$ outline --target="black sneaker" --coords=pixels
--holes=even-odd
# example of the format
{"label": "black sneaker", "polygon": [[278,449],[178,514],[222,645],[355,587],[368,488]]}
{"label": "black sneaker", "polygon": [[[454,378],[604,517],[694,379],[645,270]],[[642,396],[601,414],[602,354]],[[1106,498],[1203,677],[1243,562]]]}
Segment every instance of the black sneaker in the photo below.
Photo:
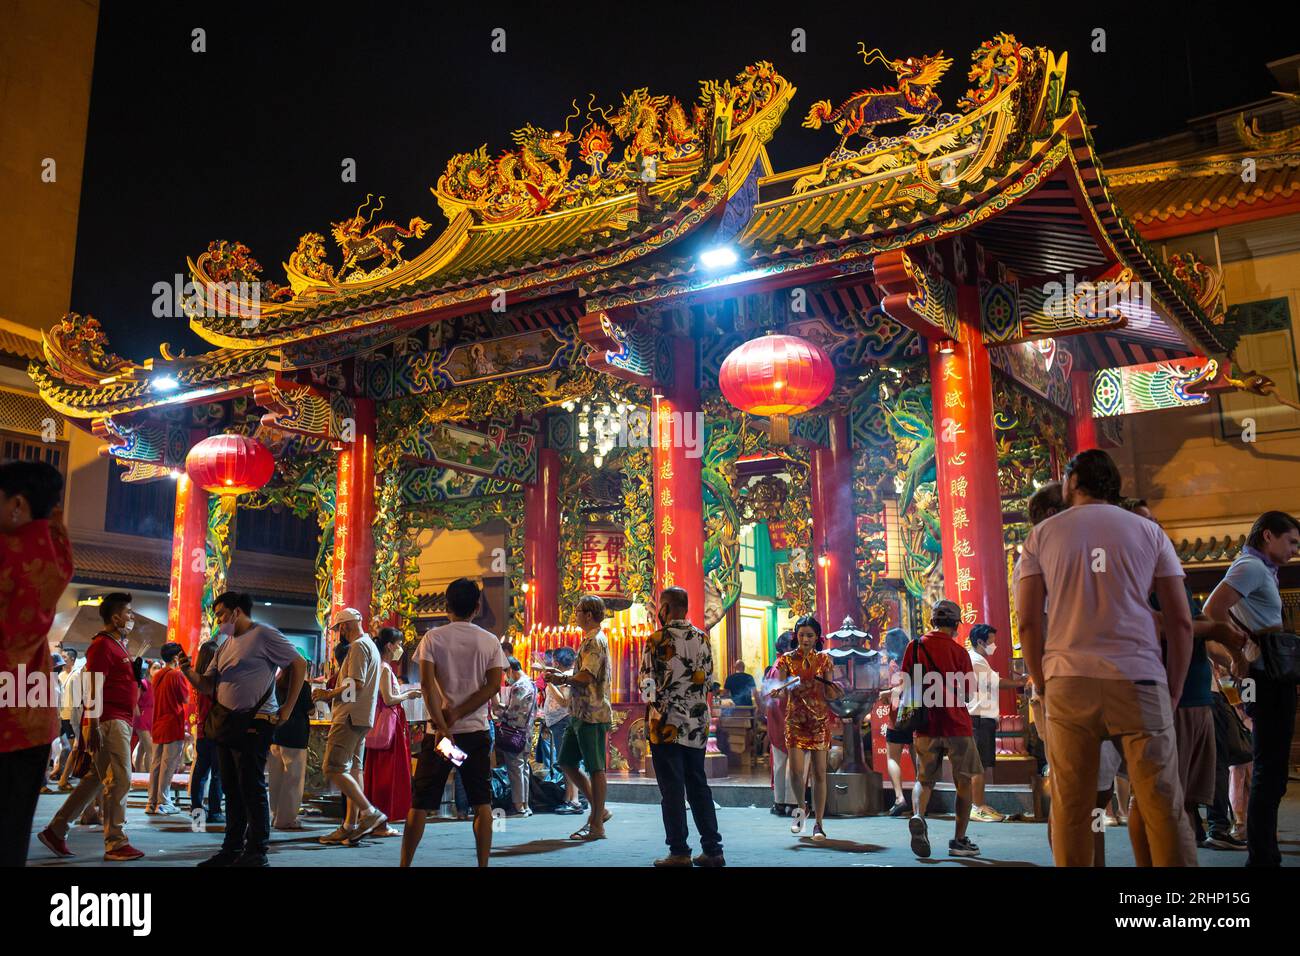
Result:
{"label": "black sneaker", "polygon": [[213,856],[198,863],[197,866],[201,868],[208,867],[227,867],[233,865],[242,854],[230,851],[222,850]]}
{"label": "black sneaker", "polygon": [[976,857],[980,855],[979,847],[972,842],[969,838],[964,837],[959,840],[954,839],[949,841],[949,855],[961,857]]}
{"label": "black sneaker", "polygon": [[240,855],[234,862],[230,864],[232,867],[253,868],[260,868],[269,867],[269,862],[265,853],[246,853]]}
{"label": "black sneaker", "polygon": [[926,822],[922,817],[913,815],[909,821],[909,831],[911,835],[911,850],[918,858],[929,858],[931,853]]}
{"label": "black sneaker", "polygon": [[1205,848],[1210,848],[1220,850],[1247,850],[1247,843],[1234,837],[1230,834],[1212,831],[1199,845]]}
{"label": "black sneaker", "polygon": [[888,812],[889,817],[897,817],[905,815],[908,813],[908,808],[906,802],[900,802],[895,804],[894,804]]}

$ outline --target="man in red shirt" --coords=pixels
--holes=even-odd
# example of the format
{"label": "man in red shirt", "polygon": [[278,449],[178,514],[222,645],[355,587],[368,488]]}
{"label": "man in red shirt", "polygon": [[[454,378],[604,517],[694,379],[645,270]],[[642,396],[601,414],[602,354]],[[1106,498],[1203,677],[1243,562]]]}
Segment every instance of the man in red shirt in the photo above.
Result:
{"label": "man in red shirt", "polygon": [[175,774],[180,765],[188,732],[186,724],[186,707],[189,697],[188,682],[178,668],[177,664],[182,645],[169,641],[161,649],[161,656],[164,666],[153,678],[154,691],[152,736],[154,745],[150,775],[150,786],[146,809],[147,814],[171,815],[180,812],[171,802],[168,794]]}
{"label": "man in red shirt", "polygon": [[131,782],[131,726],[138,709],[139,685],[125,637],[134,626],[130,594],[118,591],[104,597],[98,610],[105,627],[94,638],[86,654],[87,686],[83,735],[94,762],[92,771],[83,778],[45,829],[38,836],[39,841],[58,856],[73,856],[65,840],[72,822],[93,800],[97,789],[102,789],[106,861],[136,860],[145,854],[130,845],[124,831],[125,808]]}
{"label": "man in red shirt", "polygon": [[0,465],[0,682],[19,693],[20,699],[0,707],[0,867],[25,866],[32,824],[52,740],[59,734],[59,721],[51,656],[47,638],[57,602],[73,573],[72,551],[57,506],[62,496],[63,480],[57,469],[43,462],[13,462]]}
{"label": "man in red shirt", "polygon": [[943,756],[948,756],[956,789],[956,822],[954,838],[949,842],[949,856],[978,857],[980,850],[966,835],[972,806],[972,777],[984,771],[975,744],[967,701],[974,698],[974,671],[967,651],[954,638],[960,622],[960,610],[954,602],[942,599],[931,611],[931,631],[908,645],[902,664],[905,682],[911,683],[903,698],[924,705],[925,723],[915,732],[914,745],[920,788],[915,814],[909,822],[912,850],[918,857],[929,858],[930,850],[925,813],[935,785],[941,778]]}

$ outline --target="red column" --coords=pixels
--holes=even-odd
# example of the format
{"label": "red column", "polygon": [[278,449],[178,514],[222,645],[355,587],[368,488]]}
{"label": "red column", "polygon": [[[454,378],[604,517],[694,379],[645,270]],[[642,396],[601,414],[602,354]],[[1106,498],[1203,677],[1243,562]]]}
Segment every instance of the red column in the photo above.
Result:
{"label": "red column", "polygon": [[[374,400],[356,399],[354,413],[355,427],[352,441],[340,443],[337,461],[332,610],[351,606],[362,613],[365,627],[371,627],[372,570],[374,561],[375,475],[375,447],[378,432]],[[332,653],[333,639],[327,640],[327,653]]]}
{"label": "red column", "polygon": [[815,449],[811,457],[812,523],[816,597],[816,613],[827,633],[838,630],[847,615],[860,625],[856,594],[854,545],[856,537],[852,492],[852,463],[849,445],[849,422],[845,413],[834,413],[829,418],[828,447]]}
{"label": "red column", "polygon": [[1095,420],[1092,414],[1092,373],[1086,370],[1072,370],[1070,376],[1070,385],[1074,410],[1070,423],[1069,448],[1071,454],[1098,447],[1098,441]]}
{"label": "red column", "polygon": [[203,628],[202,598],[206,576],[206,543],[208,523],[208,493],[196,485],[186,473],[176,479],[176,491],[169,591],[167,641],[180,643],[189,655],[194,655],[204,637]]}
{"label": "red column", "polygon": [[[963,609],[964,634],[972,623],[988,623],[998,630],[998,648],[992,662],[1000,674],[1008,674],[1011,645],[1009,595],[1003,542],[1001,497],[998,483],[991,368],[988,353],[979,332],[979,305],[975,288],[962,287],[958,297],[961,339],[944,355],[941,342],[930,341],[932,394],[936,441],[937,492],[940,504],[945,594]],[[1003,713],[1011,712],[1015,704],[1011,691],[1002,695]]]}
{"label": "red column", "polygon": [[656,593],[670,586],[681,586],[688,592],[690,620],[700,627],[704,627],[703,516],[703,491],[701,479],[703,445],[702,420],[698,390],[695,381],[695,349],[693,340],[676,336],[670,343],[672,382],[660,386],[664,393],[655,399],[654,416],[655,439],[652,449],[656,522],[654,545]]}
{"label": "red column", "polygon": [[548,448],[538,450],[537,474],[534,484],[525,487],[524,568],[523,580],[528,586],[525,602],[525,627],[529,633],[534,626],[548,627],[560,624],[558,612],[560,527],[558,492],[560,463],[557,452]]}

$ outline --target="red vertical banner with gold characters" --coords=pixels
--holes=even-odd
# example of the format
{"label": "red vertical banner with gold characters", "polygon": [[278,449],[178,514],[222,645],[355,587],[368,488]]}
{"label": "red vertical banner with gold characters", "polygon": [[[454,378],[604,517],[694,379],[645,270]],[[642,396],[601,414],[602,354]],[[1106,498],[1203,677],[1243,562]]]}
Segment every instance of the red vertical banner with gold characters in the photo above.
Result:
{"label": "red vertical banner with gold characters", "polygon": [[206,544],[208,521],[207,493],[185,473],[176,480],[176,492],[170,574],[167,631],[168,641],[182,644],[188,654],[195,654],[204,637],[202,633],[202,598],[206,573]]}
{"label": "red vertical banner with gold characters", "polygon": [[[338,449],[336,487],[333,565],[332,612],[347,607],[356,608],[363,616],[363,627],[370,629],[372,574],[374,555],[374,537],[373,528],[376,504],[375,469],[375,448],[377,424],[373,400],[357,399],[354,414],[353,428],[349,430],[351,441],[342,441]],[[336,634],[331,630],[326,637],[326,661],[331,663]]]}
{"label": "red vertical banner with gold characters", "polygon": [[936,491],[940,506],[945,595],[962,608],[963,637],[974,623],[988,623],[998,630],[997,650],[992,661],[1000,673],[1007,674],[1011,643],[1009,594],[1006,582],[997,450],[994,437],[994,415],[991,367],[987,350],[980,336],[976,290],[963,287],[958,294],[961,341],[931,341],[929,345],[936,463]]}
{"label": "red vertical banner with gold characters", "polygon": [[656,593],[653,597],[657,608],[659,591],[675,585],[687,590],[689,604],[688,618],[699,627],[704,627],[703,514],[702,447],[690,447],[691,441],[702,442],[702,428],[696,427],[696,419],[686,417],[700,415],[698,389],[695,383],[695,342],[689,338],[675,337],[668,343],[671,380],[662,386],[664,394],[654,401],[652,458],[655,502],[654,548]]}

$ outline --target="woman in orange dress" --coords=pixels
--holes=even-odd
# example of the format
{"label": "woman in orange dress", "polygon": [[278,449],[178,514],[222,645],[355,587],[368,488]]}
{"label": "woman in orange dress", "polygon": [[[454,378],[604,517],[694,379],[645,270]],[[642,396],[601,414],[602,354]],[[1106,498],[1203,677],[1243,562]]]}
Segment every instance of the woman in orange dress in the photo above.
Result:
{"label": "woman in orange dress", "polygon": [[797,799],[803,813],[797,812],[790,832],[800,835],[808,813],[804,797],[811,771],[815,819],[812,840],[820,842],[826,839],[823,823],[827,793],[827,761],[831,740],[831,713],[827,702],[842,695],[841,689],[832,681],[833,663],[829,655],[823,652],[822,627],[813,616],[800,617],[795,626],[796,647],[777,659],[778,675],[782,682],[798,677],[798,684],[780,691],[786,696],[786,740],[791,783],[791,796]]}

